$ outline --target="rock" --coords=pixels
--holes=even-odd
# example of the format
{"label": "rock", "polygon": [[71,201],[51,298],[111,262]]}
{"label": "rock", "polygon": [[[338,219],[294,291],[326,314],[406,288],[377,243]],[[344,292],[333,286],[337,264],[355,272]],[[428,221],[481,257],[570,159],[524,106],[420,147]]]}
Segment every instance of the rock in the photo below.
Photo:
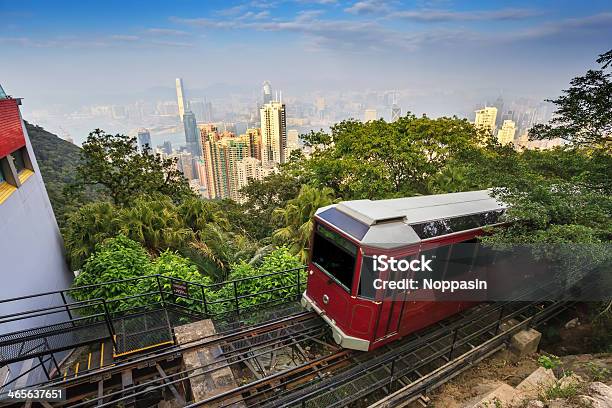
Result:
{"label": "rock", "polygon": [[525,356],[536,352],[541,338],[542,337],[541,333],[533,329],[523,330],[514,335],[511,339],[510,347],[517,355],[521,356]]}
{"label": "rock", "polygon": [[552,370],[540,367],[533,372],[519,384],[516,388],[519,394],[520,399],[536,398],[540,393],[543,390],[556,384],[557,380]]}
{"label": "rock", "polygon": [[588,395],[584,396],[580,396],[580,400],[583,404],[592,408],[612,408],[612,387],[600,382],[594,382],[589,385],[587,391]]}
{"label": "rock", "polygon": [[575,386],[577,386],[584,382],[584,381],[580,375],[573,373],[571,375],[562,377],[558,382],[558,384],[560,388],[565,388]]}
{"label": "rock", "polygon": [[570,408],[574,407],[574,405],[564,399],[560,398],[558,398],[553,400],[547,401],[546,407],[549,408]]}
{"label": "rock", "polygon": [[504,406],[509,406],[515,398],[516,390],[512,387],[507,384],[503,384],[488,394],[474,405],[471,407],[476,408],[482,408],[491,407]]}
{"label": "rock", "polygon": [[567,329],[575,328],[576,327],[580,325],[579,318],[574,318],[566,323],[564,327]]}
{"label": "rock", "polygon": [[543,402],[538,400],[531,400],[533,401],[529,401],[525,407],[526,408],[544,408],[545,406]]}

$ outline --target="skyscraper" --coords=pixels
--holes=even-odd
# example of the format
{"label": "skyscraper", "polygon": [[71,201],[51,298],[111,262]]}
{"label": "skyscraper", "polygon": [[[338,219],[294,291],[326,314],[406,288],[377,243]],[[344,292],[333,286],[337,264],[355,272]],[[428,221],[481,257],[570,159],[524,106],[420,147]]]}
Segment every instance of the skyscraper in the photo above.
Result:
{"label": "skyscraper", "polygon": [[378,119],[377,115],[377,111],[374,109],[366,109],[364,113],[364,122],[374,121]]}
{"label": "skyscraper", "polygon": [[205,169],[203,172],[206,179],[206,184],[209,198],[230,198],[236,201],[240,198],[238,193],[239,187],[238,163],[243,159],[248,156],[248,148],[245,141],[235,137],[225,137],[216,141],[212,133],[205,138],[203,135],[203,158]]}
{"label": "skyscraper", "polygon": [[179,114],[181,121],[183,121],[183,117],[188,107],[185,97],[182,78],[177,78],[176,81],[176,88],[178,107]]}
{"label": "skyscraper", "polygon": [[172,154],[173,148],[172,150],[172,145],[170,141],[164,141],[162,147],[163,152],[168,155]]}
{"label": "skyscraper", "polygon": [[500,144],[504,145],[515,142],[514,141],[516,131],[515,122],[511,120],[504,120],[502,126],[497,135],[497,138]]}
{"label": "skyscraper", "polygon": [[504,103],[502,96],[500,95],[495,101],[492,105],[493,107],[497,108],[497,111],[499,114],[496,119],[495,125],[498,127],[502,124],[501,115],[503,111]]}
{"label": "skyscraper", "polygon": [[145,148],[148,148],[150,153],[153,151],[151,150],[152,146],[150,132],[146,129],[142,128],[138,130],[137,137],[139,150],[142,154],[144,152]]}
{"label": "skyscraper", "polygon": [[262,137],[261,133],[261,129],[257,128],[249,128],[246,130],[246,134],[242,135],[242,136],[247,143],[248,147],[248,156],[256,159],[260,161],[262,160],[261,151]]}
{"label": "skyscraper", "polygon": [[476,115],[475,120],[475,126],[480,129],[486,130],[492,135],[494,134],[496,127],[497,107],[488,107],[486,106],[483,108],[475,111]]}
{"label": "skyscraper", "polygon": [[391,122],[394,122],[398,120],[401,116],[401,109],[398,105],[394,103],[392,106],[391,111]]}
{"label": "skyscraper", "polygon": [[264,105],[268,103],[272,102],[272,90],[271,85],[269,81],[264,81],[263,86],[263,103]]}
{"label": "skyscraper", "polygon": [[183,118],[185,137],[187,149],[194,157],[201,156],[200,143],[200,133],[197,124],[195,116],[191,111],[185,111]]}
{"label": "skyscraper", "polygon": [[264,165],[271,163],[285,163],[285,151],[287,144],[287,137],[286,120],[285,105],[280,102],[272,101],[262,106],[260,110],[260,115],[262,138],[262,161]]}

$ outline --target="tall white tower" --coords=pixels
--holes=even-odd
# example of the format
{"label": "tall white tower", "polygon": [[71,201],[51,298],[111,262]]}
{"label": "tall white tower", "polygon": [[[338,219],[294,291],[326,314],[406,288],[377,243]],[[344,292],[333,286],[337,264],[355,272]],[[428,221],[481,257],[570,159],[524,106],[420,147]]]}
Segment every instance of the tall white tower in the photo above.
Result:
{"label": "tall white tower", "polygon": [[262,161],[264,164],[269,163],[284,163],[286,159],[285,154],[287,143],[287,137],[286,120],[285,105],[277,101],[272,101],[260,107],[260,114],[262,138],[261,150],[262,152]]}
{"label": "tall white tower", "polygon": [[176,89],[179,113],[181,121],[183,121],[183,119],[185,112],[188,108],[185,97],[182,78],[176,78]]}

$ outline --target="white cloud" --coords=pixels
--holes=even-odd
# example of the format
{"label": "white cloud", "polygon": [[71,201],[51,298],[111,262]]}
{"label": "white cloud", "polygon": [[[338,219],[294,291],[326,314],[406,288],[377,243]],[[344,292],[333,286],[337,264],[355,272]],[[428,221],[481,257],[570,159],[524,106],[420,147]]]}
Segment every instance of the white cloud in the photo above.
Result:
{"label": "white cloud", "polygon": [[175,29],[161,28],[150,28],[146,30],[147,33],[155,35],[165,35],[180,36],[184,36],[189,34],[185,31]]}
{"label": "white cloud", "polygon": [[519,20],[538,16],[542,14],[540,11],[528,9],[505,9],[486,11],[481,11],[477,10],[471,11],[457,11],[433,9],[421,9],[419,10],[400,10],[389,13],[387,17],[426,22],[468,21],[503,20]]}

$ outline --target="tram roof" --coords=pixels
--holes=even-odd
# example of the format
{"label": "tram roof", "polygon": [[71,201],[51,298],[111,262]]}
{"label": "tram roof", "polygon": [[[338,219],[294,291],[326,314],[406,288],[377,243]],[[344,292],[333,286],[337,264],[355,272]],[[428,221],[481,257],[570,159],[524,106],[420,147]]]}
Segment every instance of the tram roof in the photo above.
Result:
{"label": "tram roof", "polygon": [[[317,215],[358,240],[364,244],[371,244],[388,248],[409,244],[416,243],[425,238],[424,234],[431,233],[442,235],[450,228],[445,221],[443,226],[436,225],[435,221],[456,219],[460,217],[502,210],[507,207],[491,196],[490,190],[475,191],[381,200],[356,200],[343,202],[319,209]],[[417,224],[423,226],[424,222],[434,225],[427,226],[428,230],[418,229]]]}
{"label": "tram roof", "polygon": [[380,200],[353,200],[339,203],[336,208],[348,215],[368,225],[373,225],[394,220],[405,221],[411,224],[490,211],[505,208],[495,198],[491,197],[489,190],[463,192]]}

